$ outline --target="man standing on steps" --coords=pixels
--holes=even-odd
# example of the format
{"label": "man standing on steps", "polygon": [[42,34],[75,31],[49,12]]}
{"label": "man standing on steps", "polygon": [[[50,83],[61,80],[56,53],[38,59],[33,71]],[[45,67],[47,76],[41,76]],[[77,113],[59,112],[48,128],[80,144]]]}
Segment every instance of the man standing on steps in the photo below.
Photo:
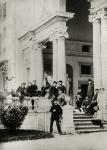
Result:
{"label": "man standing on steps", "polygon": [[87,95],[89,98],[89,102],[91,102],[94,95],[94,84],[92,80],[90,79],[89,78],[88,83]]}
{"label": "man standing on steps", "polygon": [[59,100],[55,99],[52,106],[50,110],[51,114],[50,127],[50,132],[52,135],[53,129],[53,125],[54,121],[56,121],[57,129],[60,135],[61,133],[62,135],[60,124],[60,119],[62,115],[62,109],[60,105],[59,106],[58,101]]}

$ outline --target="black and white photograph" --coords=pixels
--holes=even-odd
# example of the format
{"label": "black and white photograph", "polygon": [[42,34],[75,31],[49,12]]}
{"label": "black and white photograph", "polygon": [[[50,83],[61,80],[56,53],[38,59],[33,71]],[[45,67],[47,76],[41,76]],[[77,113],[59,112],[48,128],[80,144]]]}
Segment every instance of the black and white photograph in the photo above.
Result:
{"label": "black and white photograph", "polygon": [[0,150],[107,150],[107,0],[0,0]]}

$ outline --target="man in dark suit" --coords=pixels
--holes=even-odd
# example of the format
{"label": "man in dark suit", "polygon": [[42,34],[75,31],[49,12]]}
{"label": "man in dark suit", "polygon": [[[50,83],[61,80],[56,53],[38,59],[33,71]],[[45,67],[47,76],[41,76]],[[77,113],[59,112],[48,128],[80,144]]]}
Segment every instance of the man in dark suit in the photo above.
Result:
{"label": "man in dark suit", "polygon": [[31,85],[32,93],[34,96],[35,96],[38,89],[38,86],[36,84],[36,80],[33,80],[32,87]]}
{"label": "man in dark suit", "polygon": [[40,92],[41,93],[38,89],[38,87],[36,83],[36,80],[33,80],[33,82],[31,86],[30,87],[31,96],[40,96]]}
{"label": "man in dark suit", "polygon": [[98,89],[95,89],[95,93],[90,104],[89,105],[88,110],[87,108],[87,113],[91,115],[93,115],[95,111],[94,112],[94,107],[98,105],[97,100],[97,98],[99,91]]}
{"label": "man in dark suit", "polygon": [[63,91],[61,92],[66,94],[66,87],[64,86],[62,81],[60,80],[59,82],[58,91]]}
{"label": "man in dark suit", "polygon": [[32,88],[32,83],[30,82],[29,81],[26,89],[27,92],[27,96],[31,97],[32,95],[32,90],[31,86]]}
{"label": "man in dark suit", "polygon": [[88,83],[87,96],[89,96],[89,101],[91,102],[94,95],[94,85],[92,80],[90,79],[89,78]]}
{"label": "man in dark suit", "polygon": [[58,82],[54,81],[52,86],[50,87],[49,92],[49,98],[53,98],[56,97],[57,99],[58,95],[58,92],[57,83]]}
{"label": "man in dark suit", "polygon": [[53,104],[50,110],[51,114],[50,128],[50,132],[52,135],[53,129],[53,125],[54,121],[56,121],[57,129],[60,135],[61,133],[60,120],[60,119],[62,115],[62,109],[60,105],[58,104],[58,100],[56,100],[58,99],[54,100]]}

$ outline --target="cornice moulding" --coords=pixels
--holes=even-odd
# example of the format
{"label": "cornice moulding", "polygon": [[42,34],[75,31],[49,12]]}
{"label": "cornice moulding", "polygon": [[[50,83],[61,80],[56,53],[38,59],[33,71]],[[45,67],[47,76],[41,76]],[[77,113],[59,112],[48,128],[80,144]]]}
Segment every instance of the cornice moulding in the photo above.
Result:
{"label": "cornice moulding", "polygon": [[45,27],[51,24],[56,21],[61,20],[59,21],[63,20],[61,21],[66,21],[73,18],[74,14],[75,13],[63,12],[53,12],[51,13],[47,13],[36,26],[33,26],[32,29],[28,29],[30,30],[18,36],[18,39],[21,40],[25,39],[25,38],[30,36],[34,34],[35,33],[37,33],[41,31],[42,30],[44,29],[42,28],[47,28]]}

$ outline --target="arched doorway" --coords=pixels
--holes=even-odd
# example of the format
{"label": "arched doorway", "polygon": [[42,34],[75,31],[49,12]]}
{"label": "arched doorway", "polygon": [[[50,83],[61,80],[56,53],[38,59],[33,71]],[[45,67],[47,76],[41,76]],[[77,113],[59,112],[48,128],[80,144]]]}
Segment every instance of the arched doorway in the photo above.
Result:
{"label": "arched doorway", "polygon": [[70,64],[66,64],[66,73],[67,73],[69,78],[71,79],[70,83],[70,87],[69,94],[72,98],[73,96],[73,69],[71,65]]}

